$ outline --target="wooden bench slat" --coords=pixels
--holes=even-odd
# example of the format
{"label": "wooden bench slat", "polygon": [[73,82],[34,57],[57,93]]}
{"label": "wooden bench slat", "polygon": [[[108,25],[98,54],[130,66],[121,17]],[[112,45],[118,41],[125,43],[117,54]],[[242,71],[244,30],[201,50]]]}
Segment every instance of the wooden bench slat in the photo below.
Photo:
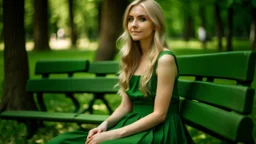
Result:
{"label": "wooden bench slat", "polygon": [[185,76],[202,76],[209,77],[222,78],[238,80],[243,81],[253,81],[255,62],[256,53],[254,53],[250,51],[240,51],[238,52],[224,52],[220,53],[204,54],[189,55],[179,56],[178,55],[177,60],[179,68],[179,74]]}
{"label": "wooden bench slat", "polygon": [[116,93],[118,89],[117,87],[113,87],[117,84],[118,80],[117,78],[110,78],[99,77],[95,78],[69,78],[49,79],[38,79],[28,80],[27,84],[27,88],[26,86],[28,92],[41,92],[48,93],[46,92],[53,93],[87,93],[85,92],[91,93],[89,92],[96,93]]}
{"label": "wooden bench slat", "polygon": [[251,88],[243,86],[233,85],[226,85],[218,84],[207,82],[191,81],[183,80],[179,80],[178,87],[180,96],[185,98],[198,100],[202,102],[203,102],[217,106],[230,110],[236,111],[240,113],[246,114],[250,114],[252,111],[253,106],[254,90]]}
{"label": "wooden bench slat", "polygon": [[113,74],[117,74],[119,70],[119,65],[117,61],[94,61],[96,62],[91,62],[89,66],[88,73],[92,73],[97,75],[102,74],[100,75]]}
{"label": "wooden bench slat", "polygon": [[88,71],[89,60],[71,60],[73,59],[68,60],[62,59],[64,60],[46,60],[38,61],[36,64],[35,70],[35,74],[52,74],[69,73],[80,72],[84,72]]}
{"label": "wooden bench slat", "polygon": [[[92,115],[85,114],[81,114],[75,117],[75,121],[79,123],[88,123],[95,124],[99,124],[101,123],[109,117],[109,115],[94,115],[96,114]],[[89,115],[90,119],[87,118]]]}
{"label": "wooden bench slat", "polygon": [[53,112],[51,112],[33,111],[5,111],[1,113],[0,117],[3,118],[7,119],[24,120],[40,120],[49,121],[53,121],[60,122],[58,121],[65,122],[69,122],[86,123],[95,124],[99,124],[105,120],[108,116],[109,115],[100,115],[82,114],[78,115],[74,113]]}
{"label": "wooden bench slat", "polygon": [[188,123],[194,127],[195,127],[202,130],[207,129],[216,134],[225,138],[235,141],[245,141],[250,139],[252,134],[253,124],[252,120],[248,117],[234,112],[229,112],[212,106],[197,102],[186,100],[182,100],[180,105],[181,109],[180,111],[183,118],[185,119],[186,123]]}

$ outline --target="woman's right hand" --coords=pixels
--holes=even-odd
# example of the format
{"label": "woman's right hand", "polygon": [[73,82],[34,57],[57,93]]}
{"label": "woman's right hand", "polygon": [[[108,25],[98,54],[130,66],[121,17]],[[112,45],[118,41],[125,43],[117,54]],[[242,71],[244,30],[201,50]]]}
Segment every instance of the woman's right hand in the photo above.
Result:
{"label": "woman's right hand", "polygon": [[103,132],[107,130],[107,121],[105,121],[102,123],[97,127],[90,130],[87,137],[87,141],[89,139],[94,135],[98,133],[99,133]]}
{"label": "woman's right hand", "polygon": [[94,128],[90,130],[88,134],[87,139],[89,139],[94,135],[98,133],[104,132],[99,128],[97,127],[98,128]]}

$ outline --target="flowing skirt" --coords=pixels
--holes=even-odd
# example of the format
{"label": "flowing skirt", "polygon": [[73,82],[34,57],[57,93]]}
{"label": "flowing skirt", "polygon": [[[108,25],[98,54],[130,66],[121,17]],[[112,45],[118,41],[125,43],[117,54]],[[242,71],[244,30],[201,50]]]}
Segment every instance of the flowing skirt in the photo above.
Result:
{"label": "flowing skirt", "polygon": [[[192,139],[189,134],[179,115],[178,111],[179,107],[178,104],[172,103],[169,109],[167,118],[163,123],[158,125],[155,127],[145,131],[135,134],[126,137],[103,142],[103,144],[191,144],[193,143]],[[135,122],[140,119],[147,115],[153,111],[153,104],[134,104],[132,112],[128,114],[111,129],[117,129]],[[74,131],[72,132],[68,132],[58,136],[49,141],[48,144],[83,144],[85,143],[88,132],[80,131]]]}

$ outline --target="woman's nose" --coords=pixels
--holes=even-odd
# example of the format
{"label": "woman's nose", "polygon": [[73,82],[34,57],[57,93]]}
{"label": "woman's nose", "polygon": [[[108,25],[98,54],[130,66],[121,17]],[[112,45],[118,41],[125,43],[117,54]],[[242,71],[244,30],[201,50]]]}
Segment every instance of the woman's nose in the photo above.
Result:
{"label": "woman's nose", "polygon": [[132,27],[137,27],[137,21],[135,19],[132,23]]}

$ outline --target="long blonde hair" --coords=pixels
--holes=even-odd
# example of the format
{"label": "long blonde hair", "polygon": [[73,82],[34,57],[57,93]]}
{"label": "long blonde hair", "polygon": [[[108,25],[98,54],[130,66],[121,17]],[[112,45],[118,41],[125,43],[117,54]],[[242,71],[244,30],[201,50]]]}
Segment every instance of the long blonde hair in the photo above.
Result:
{"label": "long blonde hair", "polygon": [[119,40],[124,43],[123,44],[122,48],[120,50],[120,54],[121,62],[120,67],[119,82],[120,88],[118,92],[121,96],[122,95],[129,89],[129,81],[131,77],[135,71],[138,66],[138,61],[140,61],[141,55],[142,54],[141,49],[139,42],[140,41],[133,41],[129,34],[127,26],[128,22],[127,18],[130,11],[133,6],[137,5],[141,5],[145,10],[151,20],[152,21],[155,28],[153,38],[147,59],[147,63],[146,68],[147,69],[146,73],[141,76],[140,87],[140,89],[146,97],[148,93],[147,84],[151,78],[154,67],[154,65],[157,59],[159,53],[163,50],[166,45],[165,39],[164,35],[165,31],[164,17],[162,11],[162,10],[159,4],[153,0],[135,0],[127,7],[125,12],[124,15],[123,26],[124,30],[123,34],[119,37],[118,42]]}

